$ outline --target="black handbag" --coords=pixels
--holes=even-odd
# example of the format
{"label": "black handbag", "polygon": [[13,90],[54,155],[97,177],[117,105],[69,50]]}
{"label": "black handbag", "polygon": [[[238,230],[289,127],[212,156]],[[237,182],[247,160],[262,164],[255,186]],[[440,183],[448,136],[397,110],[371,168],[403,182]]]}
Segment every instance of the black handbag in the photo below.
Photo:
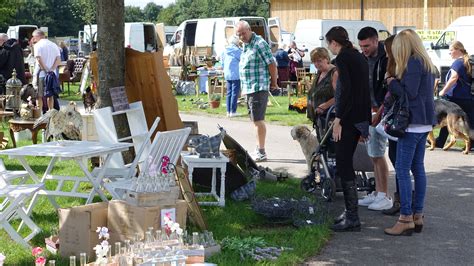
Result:
{"label": "black handbag", "polygon": [[398,138],[402,138],[405,134],[405,130],[408,128],[409,122],[410,116],[409,118],[408,98],[405,92],[403,95],[396,99],[392,106],[386,114],[384,118],[385,123],[384,128],[385,132],[390,135]]}

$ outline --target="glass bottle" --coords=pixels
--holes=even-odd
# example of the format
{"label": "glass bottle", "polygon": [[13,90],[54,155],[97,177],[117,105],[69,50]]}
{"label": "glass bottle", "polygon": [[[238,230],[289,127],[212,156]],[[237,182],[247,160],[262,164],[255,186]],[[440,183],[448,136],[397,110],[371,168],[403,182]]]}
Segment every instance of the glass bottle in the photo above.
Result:
{"label": "glass bottle", "polygon": [[162,238],[162,231],[160,230],[156,230],[155,233],[155,240],[159,246],[160,244],[161,246]]}
{"label": "glass bottle", "polygon": [[121,242],[115,242],[114,247],[114,254],[116,257],[120,256],[121,252]]}
{"label": "glass bottle", "polygon": [[85,253],[80,253],[80,266],[85,266],[87,262],[87,254]]}
{"label": "glass bottle", "polygon": [[193,232],[192,235],[192,247],[196,249],[199,247],[199,233],[197,232]]}
{"label": "glass bottle", "polygon": [[126,239],[125,241],[124,239],[124,244],[125,252],[121,252],[124,254],[128,254],[131,253],[132,249],[131,251],[131,246],[130,242],[132,242],[128,239]]}
{"label": "glass bottle", "polygon": [[49,262],[49,266],[55,266],[56,264],[55,265],[55,260],[50,260]]}
{"label": "glass bottle", "polygon": [[70,266],[76,266],[76,257],[74,256],[70,256],[69,265]]}

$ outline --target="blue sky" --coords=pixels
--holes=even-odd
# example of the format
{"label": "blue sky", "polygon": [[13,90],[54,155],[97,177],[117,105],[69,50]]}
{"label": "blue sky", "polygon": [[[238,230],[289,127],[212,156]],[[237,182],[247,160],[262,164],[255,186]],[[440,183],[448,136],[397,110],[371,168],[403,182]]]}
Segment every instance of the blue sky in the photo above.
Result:
{"label": "blue sky", "polygon": [[174,0],[124,0],[125,4],[125,6],[138,6],[142,8],[147,4],[147,3],[152,2],[156,3],[157,5],[161,5],[165,7],[169,5],[170,3],[174,3],[176,1]]}

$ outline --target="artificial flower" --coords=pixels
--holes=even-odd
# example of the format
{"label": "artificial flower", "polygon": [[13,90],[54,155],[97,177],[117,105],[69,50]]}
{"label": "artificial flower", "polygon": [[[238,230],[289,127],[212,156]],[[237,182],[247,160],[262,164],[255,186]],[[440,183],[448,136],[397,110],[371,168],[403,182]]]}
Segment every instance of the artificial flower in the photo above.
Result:
{"label": "artificial flower", "polygon": [[44,265],[46,263],[46,259],[42,256],[38,257],[37,257],[35,261],[36,264],[39,265]]}
{"label": "artificial flower", "polygon": [[36,247],[32,249],[32,255],[36,257],[36,256],[40,255],[43,251],[44,250],[40,247]]}

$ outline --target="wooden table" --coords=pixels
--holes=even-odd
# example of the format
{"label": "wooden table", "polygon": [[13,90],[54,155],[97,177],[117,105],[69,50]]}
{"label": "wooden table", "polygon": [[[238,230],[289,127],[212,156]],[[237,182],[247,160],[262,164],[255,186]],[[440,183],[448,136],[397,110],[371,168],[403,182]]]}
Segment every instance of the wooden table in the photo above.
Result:
{"label": "wooden table", "polygon": [[37,144],[37,135],[39,130],[42,129],[46,129],[46,123],[41,124],[37,127],[33,129],[35,121],[36,120],[26,120],[13,119],[9,120],[9,126],[10,136],[12,140],[13,147],[16,148],[16,142],[14,136],[14,132],[19,132],[23,130],[29,129],[32,133],[32,140],[33,144]]}
{"label": "wooden table", "polygon": [[10,111],[0,110],[0,117],[2,120],[3,122],[5,118],[13,117],[14,116],[14,112]]}

